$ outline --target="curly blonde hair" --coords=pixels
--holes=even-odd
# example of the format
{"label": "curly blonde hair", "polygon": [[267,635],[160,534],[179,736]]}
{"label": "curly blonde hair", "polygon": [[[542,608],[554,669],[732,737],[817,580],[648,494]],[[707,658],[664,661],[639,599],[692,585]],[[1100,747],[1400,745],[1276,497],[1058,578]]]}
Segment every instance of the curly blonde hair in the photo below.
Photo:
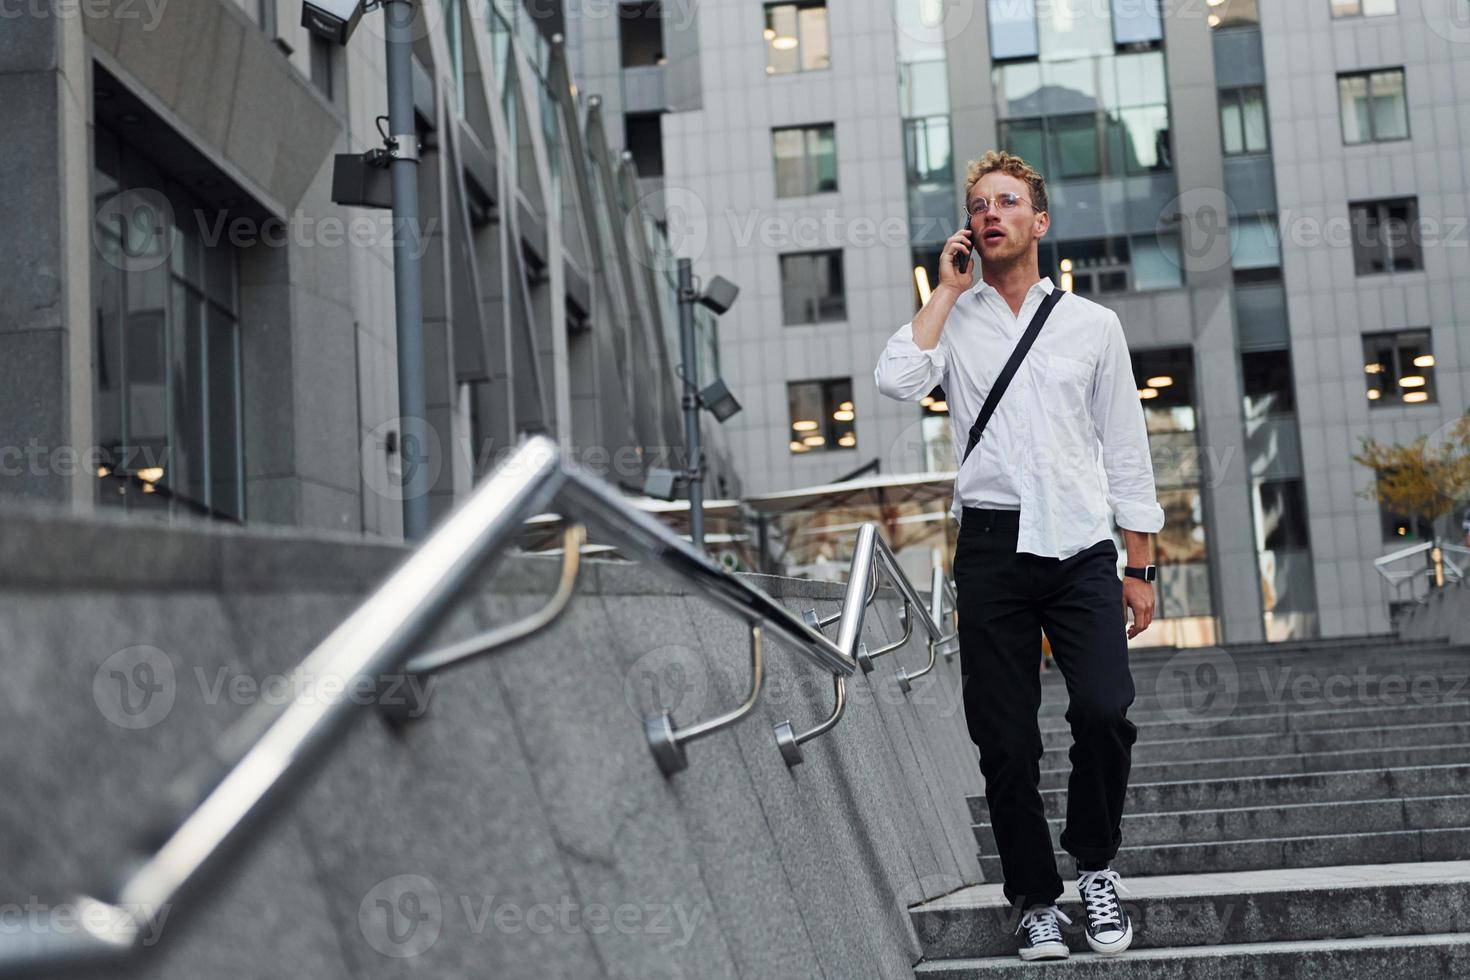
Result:
{"label": "curly blonde hair", "polygon": [[1005,151],[989,150],[981,158],[968,162],[965,186],[966,201],[975,183],[987,174],[998,172],[1015,177],[1025,182],[1029,186],[1033,206],[1037,212],[1049,210],[1045,178],[1021,158]]}

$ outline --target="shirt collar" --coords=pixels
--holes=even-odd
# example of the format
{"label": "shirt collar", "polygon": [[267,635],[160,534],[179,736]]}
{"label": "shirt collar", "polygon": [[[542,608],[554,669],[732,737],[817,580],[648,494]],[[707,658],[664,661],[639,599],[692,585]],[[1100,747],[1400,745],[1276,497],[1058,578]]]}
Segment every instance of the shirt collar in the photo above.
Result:
{"label": "shirt collar", "polygon": [[[1054,285],[1049,277],[1043,277],[1028,289],[1027,298],[1029,299],[1033,293],[1040,291],[1043,295],[1053,292]],[[978,297],[982,297],[988,292],[1000,297],[998,291],[984,280],[980,279],[972,290]]]}

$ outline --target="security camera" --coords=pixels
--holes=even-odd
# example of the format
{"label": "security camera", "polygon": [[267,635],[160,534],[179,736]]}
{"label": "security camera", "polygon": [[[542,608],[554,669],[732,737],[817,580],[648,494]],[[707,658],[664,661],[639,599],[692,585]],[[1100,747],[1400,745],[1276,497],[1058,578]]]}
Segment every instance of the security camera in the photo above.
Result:
{"label": "security camera", "polygon": [[339,45],[345,45],[362,16],[364,4],[362,0],[303,0],[301,25],[313,33]]}

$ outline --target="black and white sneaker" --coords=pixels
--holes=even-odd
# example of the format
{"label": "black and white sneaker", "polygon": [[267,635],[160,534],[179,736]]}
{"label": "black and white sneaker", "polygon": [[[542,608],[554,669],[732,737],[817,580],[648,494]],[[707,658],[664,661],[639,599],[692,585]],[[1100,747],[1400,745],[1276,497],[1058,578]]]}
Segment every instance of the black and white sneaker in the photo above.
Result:
{"label": "black and white sneaker", "polygon": [[1063,939],[1057,919],[1071,924],[1071,920],[1055,906],[1035,906],[1023,915],[1016,931],[1020,933],[1025,930],[1019,949],[1019,954],[1022,960],[1055,959],[1066,959],[1069,955],[1069,950]]}
{"label": "black and white sneaker", "polygon": [[1089,945],[1097,954],[1110,955],[1121,953],[1130,946],[1133,935],[1130,918],[1119,901],[1118,893],[1122,888],[1119,874],[1111,869],[1081,872],[1078,882],[1078,890],[1086,912],[1086,937]]}

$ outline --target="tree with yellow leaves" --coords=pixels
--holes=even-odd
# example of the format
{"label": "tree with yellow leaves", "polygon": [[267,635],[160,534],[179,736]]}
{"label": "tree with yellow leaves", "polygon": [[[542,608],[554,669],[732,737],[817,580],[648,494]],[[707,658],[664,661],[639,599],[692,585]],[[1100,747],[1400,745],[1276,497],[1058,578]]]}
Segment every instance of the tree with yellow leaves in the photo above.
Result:
{"label": "tree with yellow leaves", "polygon": [[1362,436],[1362,451],[1352,457],[1354,461],[1374,471],[1377,478],[1374,485],[1358,494],[1375,500],[1386,510],[1425,521],[1433,528],[1436,540],[1441,536],[1435,522],[1470,494],[1470,410],[1430,435],[1419,437],[1407,445],[1387,444]]}

